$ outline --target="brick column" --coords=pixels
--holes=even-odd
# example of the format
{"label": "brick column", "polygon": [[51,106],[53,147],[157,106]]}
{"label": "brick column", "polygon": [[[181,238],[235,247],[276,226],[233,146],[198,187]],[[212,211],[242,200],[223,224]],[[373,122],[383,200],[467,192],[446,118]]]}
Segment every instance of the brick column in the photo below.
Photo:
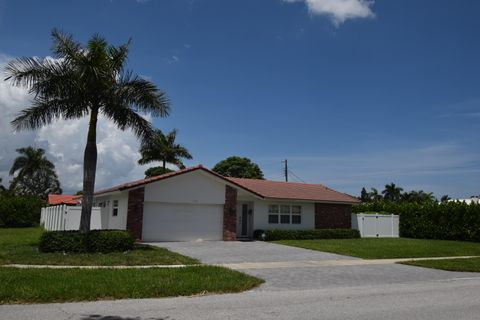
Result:
{"label": "brick column", "polygon": [[127,226],[126,227],[136,241],[141,241],[142,237],[143,217],[144,190],[144,188],[140,188],[129,191],[128,196]]}
{"label": "brick column", "polygon": [[352,205],[319,203],[315,203],[315,229],[327,229],[344,228],[351,229],[351,206]]}
{"label": "brick column", "polygon": [[237,194],[237,190],[227,185],[226,187],[225,194],[224,214],[223,219],[223,241],[232,241],[236,240],[236,216]]}

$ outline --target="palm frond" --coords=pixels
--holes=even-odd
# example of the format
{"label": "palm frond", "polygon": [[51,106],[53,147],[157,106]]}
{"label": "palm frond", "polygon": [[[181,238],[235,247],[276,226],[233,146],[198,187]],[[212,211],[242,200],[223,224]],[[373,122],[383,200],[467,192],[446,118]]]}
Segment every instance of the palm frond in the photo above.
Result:
{"label": "palm frond", "polygon": [[77,62],[81,59],[83,50],[81,44],[73,40],[73,36],[71,34],[67,34],[57,29],[54,29],[51,34],[53,40],[52,51],[56,56],[57,58],[61,58],[65,59],[69,62]]}
{"label": "palm frond", "polygon": [[131,105],[138,111],[151,114],[155,117],[159,116],[161,117],[165,117],[169,115],[170,107],[169,99],[166,97],[165,93],[158,89],[156,85],[148,80],[142,79],[137,76],[133,76],[131,72],[126,72],[120,79],[115,93],[117,97],[121,98],[124,103]]}
{"label": "palm frond", "polygon": [[136,136],[140,139],[142,144],[146,142],[151,140],[155,133],[151,123],[126,105],[122,107],[112,108],[102,108],[101,111],[104,115],[111,119],[118,127],[119,129],[124,130],[128,128],[132,130]]}

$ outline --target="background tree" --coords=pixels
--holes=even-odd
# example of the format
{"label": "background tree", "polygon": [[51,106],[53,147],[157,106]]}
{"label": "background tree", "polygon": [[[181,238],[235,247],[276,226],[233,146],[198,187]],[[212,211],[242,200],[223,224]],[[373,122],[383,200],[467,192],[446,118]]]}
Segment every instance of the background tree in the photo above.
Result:
{"label": "background tree", "polygon": [[12,181],[10,187],[14,194],[37,196],[43,199],[47,198],[49,194],[57,194],[62,192],[58,178],[56,173],[54,164],[45,157],[45,152],[42,148],[35,149],[31,147],[27,147],[15,150],[20,154],[14,161],[9,173],[11,175],[17,174]]}
{"label": "background tree", "polygon": [[166,163],[172,164],[181,169],[185,167],[181,159],[192,159],[192,156],[186,148],[175,141],[178,130],[174,129],[165,135],[162,131],[157,129],[152,139],[142,144],[140,148],[141,158],[138,162],[141,165],[157,161],[162,162],[163,169],[166,169]]}
{"label": "background tree", "polygon": [[145,141],[152,137],[153,129],[149,122],[137,112],[150,113],[154,116],[167,116],[169,108],[168,101],[163,93],[151,82],[140,78],[125,70],[126,61],[130,42],[120,46],[109,45],[106,40],[98,35],[93,35],[84,47],[72,37],[55,30],[52,33],[53,42],[52,51],[56,59],[29,57],[20,58],[10,62],[6,68],[7,78],[13,85],[27,87],[33,98],[33,105],[23,111],[11,122],[15,129],[36,129],[49,124],[56,119],[77,119],[89,115],[89,122],[86,147],[84,154],[83,193],[80,229],[83,233],[89,231],[97,162],[96,134],[98,115],[101,114],[110,119],[122,130],[129,128],[141,139]]}
{"label": "background tree", "polygon": [[417,191],[413,190],[412,191],[403,193],[401,197],[401,200],[406,202],[427,203],[433,203],[437,201],[432,192],[428,193],[421,190]]}
{"label": "background tree", "polygon": [[369,194],[366,190],[364,186],[361,191],[360,198],[361,201],[364,202],[370,202],[370,198]]}
{"label": "background tree", "polygon": [[0,195],[2,195],[6,190],[6,189],[2,184],[2,178],[0,178]]}
{"label": "background tree", "polygon": [[161,175],[168,173],[173,172],[173,170],[166,168],[160,167],[162,166],[158,166],[156,167],[152,167],[146,170],[145,173],[145,178]]}
{"label": "background tree", "polygon": [[371,188],[371,191],[369,193],[369,197],[371,201],[375,201],[382,200],[382,198],[383,198],[381,194],[379,194],[378,190],[375,188]]}
{"label": "background tree", "polygon": [[440,200],[442,203],[448,202],[448,201],[452,199],[448,196],[450,195],[443,195]]}
{"label": "background tree", "polygon": [[248,158],[235,156],[231,156],[226,159],[219,162],[214,166],[212,170],[224,176],[231,177],[243,178],[256,179],[264,179],[263,173],[258,165],[254,163]]}
{"label": "background tree", "polygon": [[401,198],[402,193],[403,189],[399,187],[397,187],[393,182],[390,184],[385,185],[385,189],[382,192],[384,199],[388,201],[399,201]]}

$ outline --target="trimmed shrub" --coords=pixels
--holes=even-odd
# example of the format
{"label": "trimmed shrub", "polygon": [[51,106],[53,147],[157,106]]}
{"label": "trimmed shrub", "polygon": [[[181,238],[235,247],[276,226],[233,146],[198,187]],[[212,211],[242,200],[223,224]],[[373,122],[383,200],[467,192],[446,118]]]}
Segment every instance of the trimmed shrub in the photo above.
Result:
{"label": "trimmed shrub", "polygon": [[265,241],[286,240],[301,240],[324,239],[339,239],[356,238],[360,238],[360,234],[358,230],[350,229],[326,229],[304,230],[283,230],[276,229],[272,230],[257,230],[253,233],[257,240],[261,240],[261,234],[265,233]]}
{"label": "trimmed shrub", "polygon": [[39,198],[30,196],[0,196],[0,228],[8,228],[31,227],[39,225],[40,219],[41,209],[45,202]]}
{"label": "trimmed shrub", "polygon": [[387,212],[400,215],[400,223],[399,228],[401,237],[450,240],[475,241],[480,241],[480,204],[472,204],[468,205],[462,202],[454,202],[426,204],[412,203],[397,203],[382,201],[353,206],[351,211],[355,213],[375,211],[378,212]]}
{"label": "trimmed shrub", "polygon": [[42,234],[39,244],[39,250],[42,252],[53,252],[88,253],[100,252],[101,253],[118,252],[118,251],[122,252],[130,250],[134,248],[134,239],[127,231],[121,230],[93,230],[85,234],[78,231],[47,231]]}
{"label": "trimmed shrub", "polygon": [[87,242],[87,247],[89,250],[89,252],[99,252],[103,253],[119,251],[122,252],[130,250],[134,248],[134,240],[130,233],[126,231],[120,230],[95,230],[88,233]]}

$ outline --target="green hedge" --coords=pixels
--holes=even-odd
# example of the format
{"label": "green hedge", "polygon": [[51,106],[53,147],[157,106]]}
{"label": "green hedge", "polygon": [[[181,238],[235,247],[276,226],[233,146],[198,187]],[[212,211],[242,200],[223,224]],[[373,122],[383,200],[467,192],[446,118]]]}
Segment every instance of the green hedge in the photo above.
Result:
{"label": "green hedge", "polygon": [[39,250],[42,252],[70,252],[74,253],[95,252],[106,253],[119,251],[122,252],[130,250],[134,248],[134,239],[127,231],[121,230],[93,230],[85,234],[78,231],[47,231],[42,234],[39,244]]}
{"label": "green hedge", "polygon": [[254,235],[257,240],[263,240],[261,236],[265,232],[265,239],[263,239],[267,241],[284,240],[300,240],[323,239],[337,239],[356,238],[360,237],[359,231],[351,229],[327,229],[305,230],[283,230],[276,229],[272,230],[255,230]]}
{"label": "green hedge", "polygon": [[44,204],[44,201],[37,197],[23,196],[0,196],[0,228],[7,228],[30,227],[36,226],[39,224],[40,220],[41,209]]}
{"label": "green hedge", "polygon": [[399,228],[401,237],[432,239],[457,240],[470,241],[480,241],[480,205],[476,204],[468,205],[462,202],[455,202],[427,204],[407,203],[396,203],[381,201],[358,205],[352,207],[352,211],[356,213],[367,211],[388,212],[400,215],[400,223]]}

